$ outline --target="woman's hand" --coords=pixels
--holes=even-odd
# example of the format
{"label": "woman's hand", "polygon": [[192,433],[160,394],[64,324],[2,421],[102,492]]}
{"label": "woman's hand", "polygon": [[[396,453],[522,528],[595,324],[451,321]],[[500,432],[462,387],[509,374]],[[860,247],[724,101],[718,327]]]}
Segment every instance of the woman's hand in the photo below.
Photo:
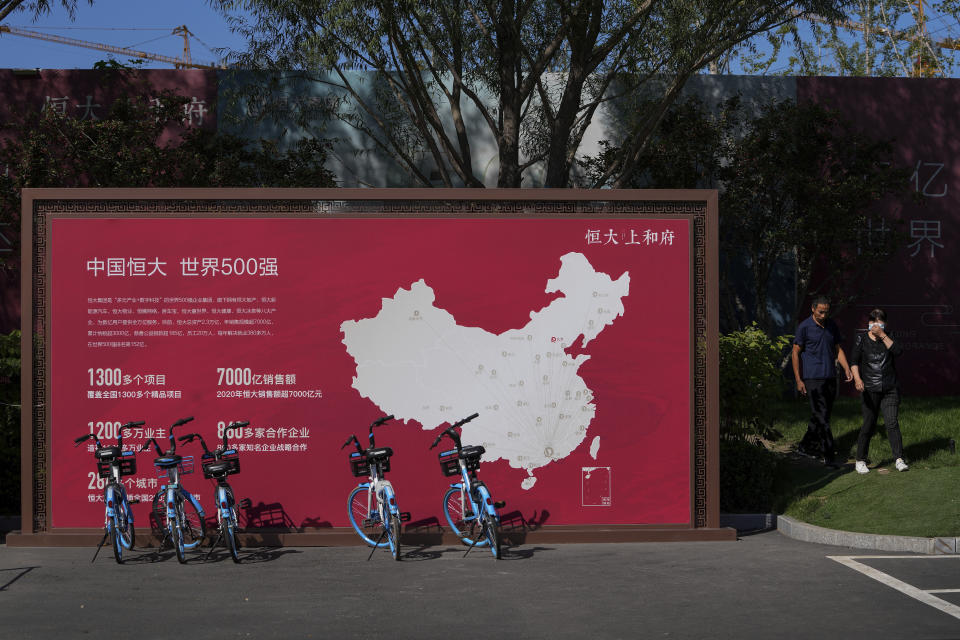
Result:
{"label": "woman's hand", "polygon": [[855,380],[855,387],[857,391],[862,392],[864,391],[864,384],[862,380],[863,379],[857,378]]}

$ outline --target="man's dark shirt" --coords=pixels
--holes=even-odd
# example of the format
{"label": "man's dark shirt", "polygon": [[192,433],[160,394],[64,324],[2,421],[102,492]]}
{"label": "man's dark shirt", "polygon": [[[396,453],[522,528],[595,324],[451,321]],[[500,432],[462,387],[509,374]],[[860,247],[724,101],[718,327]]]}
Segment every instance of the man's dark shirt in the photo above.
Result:
{"label": "man's dark shirt", "polygon": [[799,324],[793,343],[801,347],[801,376],[802,380],[815,379],[830,379],[835,377],[836,348],[841,342],[841,337],[837,325],[830,319],[826,319],[824,327],[820,327],[810,316]]}
{"label": "man's dark shirt", "polygon": [[858,332],[851,355],[850,365],[859,367],[859,374],[866,390],[874,392],[882,392],[897,388],[898,382],[894,359],[902,354],[902,347],[898,341],[894,341],[888,350],[880,340],[871,340],[866,332]]}

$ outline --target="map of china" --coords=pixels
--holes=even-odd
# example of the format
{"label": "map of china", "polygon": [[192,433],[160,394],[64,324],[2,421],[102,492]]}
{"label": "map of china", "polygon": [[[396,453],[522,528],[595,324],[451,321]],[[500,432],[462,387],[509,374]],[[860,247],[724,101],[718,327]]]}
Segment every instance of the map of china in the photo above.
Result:
{"label": "map of china", "polygon": [[[584,441],[596,412],[592,391],[578,374],[579,367],[591,357],[584,353],[570,357],[563,349],[579,338],[582,349],[624,313],[623,299],[629,293],[629,272],[616,279],[595,270],[583,254],[572,252],[561,257],[558,276],[547,281],[545,292],[563,294],[538,311],[532,311],[527,325],[495,335],[481,328],[460,326],[450,313],[434,306],[435,292],[421,279],[406,289],[400,288],[392,298],[383,298],[380,312],[375,317],[342,322],[343,342],[357,365],[352,387],[383,410],[399,419],[417,421],[428,431],[478,412],[480,416],[464,426],[462,436],[463,444],[481,444],[487,451],[483,461],[506,459],[512,467],[528,471],[521,487],[528,489],[536,483],[535,470],[569,455]],[[594,458],[600,443],[596,438],[589,449]]]}

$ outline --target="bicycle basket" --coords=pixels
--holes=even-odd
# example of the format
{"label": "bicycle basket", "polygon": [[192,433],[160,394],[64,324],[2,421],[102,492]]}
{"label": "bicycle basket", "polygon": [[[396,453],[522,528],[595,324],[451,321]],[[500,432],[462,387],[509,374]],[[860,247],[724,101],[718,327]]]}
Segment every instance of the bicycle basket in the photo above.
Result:
{"label": "bicycle basket", "polygon": [[455,476],[460,474],[459,459],[456,449],[450,451],[442,452],[437,456],[444,476]]}
{"label": "bicycle basket", "polygon": [[366,453],[354,452],[350,452],[349,458],[352,474],[357,477],[364,477],[369,475],[369,462],[365,454]]}
{"label": "bicycle basket", "polygon": [[[194,469],[194,456],[185,456],[180,459],[178,466],[180,475],[185,475],[193,473]],[[169,478],[168,473],[168,469],[159,467],[155,467],[160,478]]]}
{"label": "bicycle basket", "polygon": [[211,479],[220,478],[235,474],[240,472],[239,456],[235,449],[223,454],[219,460],[212,458],[206,459],[202,461],[202,467],[204,478]]}
{"label": "bicycle basket", "polygon": [[114,461],[119,463],[120,476],[133,475],[137,473],[135,452],[128,451],[121,454],[120,458],[113,458],[112,461],[97,461],[98,474],[100,478],[108,478],[112,477],[111,468]]}

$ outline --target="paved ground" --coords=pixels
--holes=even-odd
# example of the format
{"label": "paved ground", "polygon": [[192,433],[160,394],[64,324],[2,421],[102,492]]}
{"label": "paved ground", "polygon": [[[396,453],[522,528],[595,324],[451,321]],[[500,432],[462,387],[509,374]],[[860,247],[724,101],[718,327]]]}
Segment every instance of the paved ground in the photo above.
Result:
{"label": "paved ground", "polygon": [[960,556],[888,556],[865,558],[849,549],[796,542],[773,531],[726,543],[651,543],[514,547],[499,563],[479,549],[464,558],[462,547],[410,548],[400,564],[378,551],[368,563],[362,547],[261,549],[245,551],[244,564],[236,565],[222,554],[205,563],[197,556],[182,567],[171,554],[138,553],[124,566],[117,565],[106,548],[91,565],[92,549],[34,549],[0,547],[0,636],[12,639],[97,636],[148,638],[363,638],[844,638],[960,639]]}

